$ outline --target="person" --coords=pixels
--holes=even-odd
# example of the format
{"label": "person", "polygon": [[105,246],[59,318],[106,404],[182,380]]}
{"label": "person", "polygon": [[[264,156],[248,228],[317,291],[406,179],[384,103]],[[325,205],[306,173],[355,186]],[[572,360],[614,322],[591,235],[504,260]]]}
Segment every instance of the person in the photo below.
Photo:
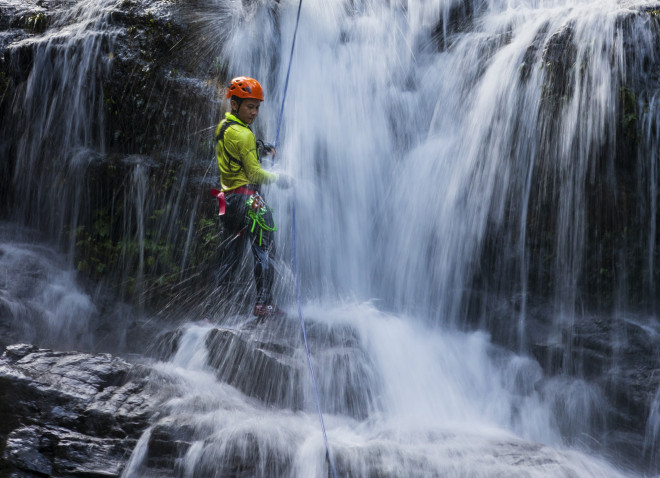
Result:
{"label": "person", "polygon": [[[282,311],[275,305],[272,294],[274,275],[272,262],[275,252],[273,233],[276,229],[271,210],[267,205],[260,190],[260,186],[274,183],[282,188],[290,188],[290,180],[288,176],[264,170],[260,164],[261,156],[256,138],[250,127],[257,117],[264,97],[263,89],[256,79],[241,76],[232,79],[225,96],[230,100],[231,111],[225,113],[225,117],[218,125],[215,131],[217,161],[220,174],[221,191],[217,191],[220,204],[220,211],[226,231],[235,235],[248,235],[254,262],[254,277],[256,285],[257,297],[252,314],[258,317],[281,315]],[[259,142],[264,152],[275,153],[274,149],[269,145]]]}

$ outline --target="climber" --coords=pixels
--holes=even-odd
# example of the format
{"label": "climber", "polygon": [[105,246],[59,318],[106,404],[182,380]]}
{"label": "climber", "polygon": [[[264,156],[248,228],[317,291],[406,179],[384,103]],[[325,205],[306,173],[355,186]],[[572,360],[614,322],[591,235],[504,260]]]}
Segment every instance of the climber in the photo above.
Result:
{"label": "climber", "polygon": [[264,170],[261,166],[261,154],[275,154],[274,147],[256,140],[250,126],[257,117],[261,103],[264,99],[263,89],[256,79],[245,77],[238,77],[232,79],[225,96],[230,100],[231,111],[225,113],[225,119],[218,124],[215,133],[217,161],[220,173],[221,191],[213,190],[212,194],[217,195],[225,229],[231,234],[239,235],[248,234],[254,261],[254,275],[257,293],[253,314],[258,317],[281,315],[281,310],[274,304],[272,293],[274,274],[272,263],[275,251],[273,233],[276,229],[272,213],[260,191],[260,185],[275,183],[280,188],[289,188],[292,182],[288,176]]}

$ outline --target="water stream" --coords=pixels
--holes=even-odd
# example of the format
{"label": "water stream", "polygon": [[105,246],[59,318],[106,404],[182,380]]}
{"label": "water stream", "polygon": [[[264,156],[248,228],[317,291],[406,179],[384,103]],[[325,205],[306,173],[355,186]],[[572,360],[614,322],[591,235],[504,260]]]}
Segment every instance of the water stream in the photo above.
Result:
{"label": "water stream", "polygon": [[[621,165],[615,164],[620,101],[628,86],[641,80],[644,65],[631,69],[625,55],[631,48],[655,59],[657,41],[644,26],[645,16],[628,14],[655,2],[603,0],[356,0],[343,2],[304,0],[276,168],[295,177],[297,238],[306,319],[317,328],[330,330],[312,348],[330,443],[341,476],[436,477],[614,477],[635,475],[610,456],[599,457],[607,430],[607,403],[600,388],[577,373],[547,374],[531,354],[532,340],[562,347],[564,371],[581,369],[570,349],[575,324],[590,315],[585,263],[600,260],[605,275],[611,251],[593,251],[588,223],[601,199],[621,181]],[[292,313],[287,326],[250,326],[244,318],[219,312],[204,322],[186,322],[173,358],[148,363],[171,381],[172,397],[139,442],[122,476],[129,478],[160,476],[149,461],[154,435],[183,433],[191,445],[175,451],[173,477],[255,476],[323,477],[329,470],[299,332]],[[115,35],[105,13],[115,3],[89,0],[62,17],[72,55],[58,55],[64,40],[45,37],[34,50],[34,66],[23,95],[25,134],[17,143],[20,153],[13,186],[28,199],[14,215],[58,238],[92,210],[85,202],[85,186],[70,180],[102,153],[102,80],[113,60],[106,52]],[[201,0],[183,11],[199,33],[198,46],[225,65],[229,76],[246,75],[260,79],[267,95],[254,131],[266,140],[274,140],[298,2]],[[633,238],[647,257],[640,270],[624,260],[614,279],[600,289],[612,310],[628,312],[627,277],[639,271],[651,311],[657,286],[657,207],[660,112],[657,96],[632,100],[645,114],[639,125],[636,189],[640,230]],[[100,319],[92,301],[73,287],[71,265],[58,263],[62,276],[41,260],[45,286],[31,314],[46,318],[53,345],[95,347],[91,325]],[[270,368],[248,377],[248,365],[237,362],[238,383],[282,382],[275,402],[260,401],[222,378],[225,357],[214,356],[208,338],[219,330],[253,344],[273,341],[289,352],[277,377]],[[136,265],[138,283],[143,273],[147,174],[138,157],[129,184],[130,235],[140,246]],[[265,190],[278,222],[278,251],[285,265],[291,255],[291,191]],[[9,240],[0,244],[1,269],[21,276],[37,247]],[[657,462],[660,432],[657,395],[651,401],[644,453]],[[282,304],[293,313],[290,272],[284,271],[278,288]],[[55,176],[44,159],[49,144],[57,145],[52,159],[64,165]],[[23,332],[22,340],[43,341],[36,327]],[[7,311],[14,304],[17,293],[2,300]],[[643,326],[657,324],[652,312]],[[609,198],[619,208],[625,198]],[[614,327],[611,342],[622,340]],[[11,309],[18,323],[23,312]]]}
{"label": "water stream", "polygon": [[[339,476],[492,477],[609,477],[634,476],[586,454],[586,444],[594,438],[585,433],[603,401],[596,391],[584,382],[565,379],[547,383],[543,393],[534,389],[543,374],[537,362],[493,347],[486,335],[432,331],[415,325],[410,317],[384,314],[371,305],[346,305],[335,308],[308,306],[303,313],[314,322],[356,330],[365,357],[329,346],[314,349],[314,363],[319,379],[329,441]],[[217,380],[216,373],[208,364],[206,339],[216,325],[189,324],[174,359],[154,365],[176,388],[175,396],[161,408],[162,418],[146,431],[124,472],[123,477],[159,476],[153,465],[159,458],[150,434],[189,439],[193,444],[180,454],[173,469],[175,476],[194,477],[248,476],[261,477],[279,476],[312,477],[329,476],[329,469],[302,350],[298,354],[294,367],[300,371],[305,395],[303,409],[268,406]],[[354,375],[360,377],[359,388],[349,390],[357,401],[370,389],[376,389],[367,418],[352,418],[347,408],[333,414],[347,389],[327,383]],[[575,430],[573,447],[566,446],[556,422],[555,406],[562,411]],[[253,332],[253,341],[273,334],[266,326]],[[346,369],[336,366],[347,355]],[[266,376],[249,380],[269,380]],[[286,380],[284,375],[273,380]]]}
{"label": "water stream", "polygon": [[[304,296],[316,298],[322,305],[304,310],[309,320],[354,327],[370,364],[364,389],[377,388],[366,420],[347,419],[340,407],[327,405],[330,441],[345,476],[616,476],[617,470],[563,446],[585,450],[595,445],[606,428],[601,391],[584,380],[562,376],[543,381],[540,365],[526,356],[530,288],[540,289],[530,238],[546,220],[553,233],[545,309],[552,323],[547,339],[559,343],[583,312],[582,276],[588,244],[589,188],[596,180],[616,183],[614,118],[621,89],[638,73],[626,70],[621,18],[632,4],[613,1],[490,1],[324,2],[310,0],[304,4],[285,112],[278,168],[296,177],[297,228]],[[185,382],[186,398],[173,401],[170,414],[190,414],[190,402],[204,401],[209,411],[193,420],[206,431],[181,460],[182,476],[222,476],[217,467],[258,457],[250,476],[326,476],[320,431],[308,396],[304,414],[251,406],[235,396],[189,359],[168,365],[203,374]],[[242,74],[262,79],[267,95],[256,130],[265,139],[275,135],[297,2],[282,2],[277,6],[263,0],[243,6],[212,1],[209,6],[232,6],[223,18],[199,20],[205,33],[228,39],[221,51],[231,76]],[[469,317],[470,288],[489,240],[501,247],[496,254],[510,305],[498,316],[508,344],[521,355],[498,353],[486,334],[455,332]],[[279,242],[281,254],[290,254],[290,193],[267,191],[280,222]],[[645,178],[648,197],[655,197],[657,136],[650,133],[640,158],[651,171]],[[321,383],[334,373],[323,358],[331,350],[314,350]],[[639,29],[639,37],[627,38],[653,57],[653,40]],[[571,55],[573,71],[562,72],[553,54]],[[648,256],[655,255],[655,224],[645,231]],[[553,214],[544,218],[543,194],[553,198]],[[466,17],[459,27],[449,19],[462,8]],[[327,402],[339,392],[322,384]],[[657,113],[652,113],[647,127],[657,127]],[[649,202],[647,215],[655,217],[655,201]],[[654,271],[646,270],[650,288]],[[540,442],[553,448],[535,448]]]}

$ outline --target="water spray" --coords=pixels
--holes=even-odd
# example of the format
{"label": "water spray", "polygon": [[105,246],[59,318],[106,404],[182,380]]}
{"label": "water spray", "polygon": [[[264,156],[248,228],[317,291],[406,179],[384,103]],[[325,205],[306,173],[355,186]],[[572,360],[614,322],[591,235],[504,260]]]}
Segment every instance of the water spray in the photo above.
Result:
{"label": "water spray", "polygon": [[[302,312],[302,302],[300,288],[300,279],[297,258],[296,227],[296,193],[293,187],[292,214],[292,264],[295,283],[295,290],[298,313],[307,360],[309,370],[314,391],[316,404],[323,435],[326,452],[326,458],[329,464],[330,470],[333,478],[337,478],[337,474],[332,455],[330,449],[325,426],[323,415],[321,408],[317,383],[312,364],[304,320]],[[296,20],[289,59],[282,100],[274,145],[274,150],[278,147],[285,102],[287,94],[292,63],[300,17],[302,4],[302,0],[299,1]]]}

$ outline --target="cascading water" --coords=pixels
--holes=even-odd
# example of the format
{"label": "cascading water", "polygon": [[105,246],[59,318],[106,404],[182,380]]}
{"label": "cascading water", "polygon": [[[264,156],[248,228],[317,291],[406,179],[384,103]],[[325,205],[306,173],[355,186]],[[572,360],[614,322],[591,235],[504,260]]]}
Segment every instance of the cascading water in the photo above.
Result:
{"label": "cascading water", "polygon": [[[485,334],[434,332],[411,324],[411,317],[387,315],[370,306],[349,305],[330,310],[325,307],[307,307],[304,314],[330,328],[344,328],[344,334],[353,337],[340,346],[315,341],[315,359],[330,442],[339,476],[512,476],[546,477],[551,476],[625,476],[622,472],[579,452],[564,449],[551,409],[534,388],[543,375],[538,363],[492,347]],[[222,364],[216,363],[217,376],[209,366],[209,336],[215,329],[209,324],[189,325],[180,339],[178,351],[170,362],[157,364],[157,370],[174,385],[174,397],[163,405],[160,419],[143,435],[123,475],[127,477],[168,475],[216,477],[227,476],[329,476],[322,438],[314,407],[310,383],[300,351],[292,365],[299,372],[300,382],[292,381],[284,374],[269,376],[274,370],[265,363],[255,370],[247,364],[253,360],[249,353],[237,359],[225,357],[241,354],[238,345],[223,349]],[[585,383],[565,381],[566,403],[556,403],[576,429],[586,426],[603,402]],[[216,377],[232,373],[244,376],[243,381],[287,384],[298,384],[305,395],[298,405],[295,390],[288,390],[274,406],[246,396]],[[158,441],[163,440],[190,444],[168,459],[169,466],[159,467]],[[271,326],[250,331],[249,340],[258,342],[267,341],[276,333]],[[241,323],[220,327],[237,335],[247,332]],[[346,391],[353,403],[364,402],[363,409],[346,404]],[[292,344],[296,342],[295,326],[288,329]]]}
{"label": "cascading water", "polygon": [[[645,65],[657,63],[658,34],[646,24],[657,21],[657,1],[573,0],[435,0],[327,2],[304,0],[276,167],[295,177],[298,256],[313,358],[331,450],[340,476],[559,476],[630,476],[609,432],[612,404],[589,374],[597,367],[615,384],[631,324],[654,332],[657,289],[657,204],[660,113],[657,90],[633,97],[631,88],[655,78]],[[218,306],[210,322],[189,323],[166,338],[176,351],[169,359],[153,364],[171,395],[137,445],[124,471],[125,478],[152,476],[327,477],[328,466],[298,325],[293,318],[257,325]],[[103,160],[104,79],[115,61],[112,46],[117,34],[107,12],[121,8],[118,2],[84,0],[56,18],[67,37],[46,36],[13,46],[13,59],[32,51],[34,64],[14,103],[25,112],[16,128],[13,195],[25,197],[11,217],[58,237],[94,214],[84,169],[94,160]],[[264,140],[274,139],[298,2],[201,0],[179,8],[193,26],[189,43],[220,64],[228,76],[249,75],[263,82],[267,96],[255,129]],[[130,172],[124,178],[121,209],[119,264],[139,295],[155,238],[186,244],[182,262],[187,260],[195,214],[190,214],[183,240],[175,224],[184,210],[197,211],[179,193],[169,197],[150,191],[149,175],[155,168],[145,156],[122,157]],[[91,300],[71,286],[71,268],[45,267],[46,286],[37,301],[15,301],[16,291],[0,297],[18,323],[28,302],[32,315],[67,325],[50,343],[29,327],[18,338],[58,346],[97,346],[89,331],[99,320]],[[611,311],[603,351],[595,366],[580,353],[576,325],[599,320],[601,310]],[[291,192],[266,189],[278,223],[278,249],[283,263],[291,256]],[[638,452],[657,470],[660,402],[649,396],[645,439]],[[26,272],[15,264],[33,258],[37,247],[3,239],[0,263],[4,270]],[[290,273],[280,264],[279,296],[283,304],[292,297]],[[197,184],[184,167],[180,189]],[[159,214],[165,217],[152,232],[144,224]],[[636,146],[635,156],[626,156],[625,137]],[[651,317],[640,319],[632,302]],[[631,238],[622,224],[639,228]],[[644,257],[627,257],[634,246]]]}
{"label": "cascading water", "polygon": [[[177,143],[179,137],[191,139],[201,123],[206,124],[208,112],[216,109],[206,95],[210,89],[200,81],[192,81],[176,70],[169,79],[153,78],[149,64],[160,52],[139,49],[141,38],[136,28],[124,28],[126,18],[148,24],[146,35],[156,36],[153,18],[159,6],[109,0],[82,0],[69,2],[47,2],[42,6],[28,6],[44,11],[29,17],[30,28],[38,32],[34,35],[16,34],[20,37],[5,50],[7,69],[14,77],[6,84],[15,84],[0,147],[8,159],[2,170],[11,176],[3,210],[12,221],[38,229],[67,247],[68,256],[76,268],[92,273],[121,268],[123,273],[119,280],[121,292],[144,293],[142,280],[146,270],[162,269],[190,253],[190,238],[182,237],[181,231],[193,224],[180,225],[182,202],[187,201],[191,167],[195,164],[195,145],[186,144],[183,152],[167,143]],[[177,102],[178,88],[185,88],[188,95],[195,89],[205,92],[204,106],[199,107],[192,101],[186,105],[200,115],[194,119]],[[11,24],[24,22],[23,6],[12,0],[6,8],[18,8]],[[156,143],[165,150],[157,162],[143,152]],[[149,100],[161,94],[167,96],[173,104],[169,109]],[[139,63],[145,84],[127,81]],[[164,132],[153,116],[169,118]],[[134,120],[146,129],[139,135],[131,125]],[[171,52],[171,46],[164,42],[159,47]],[[179,262],[183,268],[189,265],[184,258]]]}
{"label": "cascading water", "polygon": [[[471,6],[472,17],[464,20],[463,30],[441,38],[452,47],[441,52],[439,33],[459,2],[398,2],[385,6],[371,2],[328,5],[305,5],[285,113],[281,163],[297,177],[301,235],[302,276],[322,279],[306,281],[310,295],[384,299],[389,306],[451,325],[461,320],[469,287],[488,239],[506,247],[507,280],[513,278],[523,317],[528,291],[535,273],[532,247],[538,225],[547,225],[553,237],[550,283],[543,286],[554,298],[557,320],[570,322],[582,299],[580,289],[586,252],[590,189],[602,176],[604,183],[616,183],[616,114],[621,87],[638,80],[642,71],[626,71],[623,37],[626,28],[639,36],[626,39],[652,57],[654,41],[643,28],[617,23],[627,7],[616,2],[485,2]],[[234,16],[240,18],[225,48],[229,72],[247,71],[271,87],[259,124],[263,137],[273,137],[285,71],[282,65],[276,78],[272,74],[273,56],[287,45],[273,45],[274,19],[267,4],[257,3]],[[653,132],[640,153],[640,160],[651,166],[658,146]],[[279,31],[292,32],[291,18],[278,17]],[[569,56],[573,71],[559,71],[561,54]],[[287,197],[283,197],[280,216],[287,221]],[[652,257],[656,248],[650,237],[647,251]],[[654,115],[647,115],[649,126],[656,123]],[[556,210],[546,210],[551,199]],[[658,181],[652,173],[645,180]],[[291,38],[283,32],[282,43]],[[281,234],[283,245],[290,239]]]}
{"label": "cascading water", "polygon": [[[583,275],[592,233],[587,229],[595,205],[590,189],[601,191],[618,183],[616,116],[627,84],[640,80],[640,71],[627,71],[625,39],[653,58],[656,40],[635,22],[647,21],[639,15],[626,19],[626,10],[653,2],[533,1],[450,2],[438,1],[328,3],[309,0],[304,5],[286,105],[278,166],[296,177],[298,239],[304,295],[324,305],[305,307],[305,316],[314,323],[353,330],[355,340],[342,349],[320,339],[314,351],[331,446],[342,476],[618,476],[624,473],[563,446],[597,450],[608,425],[600,386],[566,375],[546,379],[539,363],[529,357],[528,316],[541,299],[550,324],[544,340],[566,346],[561,361],[566,369],[581,369],[570,349],[572,328],[587,306]],[[214,364],[227,381],[230,369],[248,376],[253,368],[208,357],[179,361],[201,348],[208,326],[190,326],[172,363],[161,366],[182,382],[180,395],[167,404],[165,422],[186,422],[193,445],[177,461],[177,476],[321,476],[328,474],[308,376],[301,379],[306,396],[300,413],[292,389],[282,396],[275,410],[236,396],[236,389],[217,383],[207,364]],[[221,52],[230,74],[257,77],[266,85],[267,97],[256,129],[265,140],[274,136],[284,80],[296,2],[260,2],[228,8],[226,18],[198,20],[204,34],[226,39]],[[644,198],[653,198],[657,184],[658,117],[654,99],[639,98],[647,112],[639,159],[647,173],[640,177]],[[270,189],[267,193],[279,219],[280,253],[290,255],[290,194]],[[491,344],[487,335],[457,333],[465,322],[477,322],[499,331],[499,340],[522,354],[508,354]],[[124,476],[141,476],[148,463],[145,438]],[[642,238],[651,265],[655,257],[656,225],[652,220]],[[615,281],[611,285],[616,307],[625,307],[625,286]],[[475,275],[484,275],[483,297],[472,297]],[[243,334],[245,324],[229,322],[223,334]],[[648,291],[655,291],[653,267],[644,270]],[[657,426],[649,425],[647,448],[657,443]],[[268,380],[266,369],[258,369],[250,381]],[[644,213],[655,219],[657,210],[653,199]],[[300,352],[293,368],[305,376]],[[223,2],[210,2],[207,9],[229,7]],[[235,344],[219,355],[238,354]],[[546,263],[533,255],[547,253]],[[347,403],[346,394],[362,405]]]}
{"label": "cascading water", "polygon": [[15,195],[22,199],[15,202],[11,216],[20,221],[25,221],[56,236],[66,230],[73,231],[79,224],[81,217],[89,216],[90,191],[80,180],[89,166],[104,149],[103,130],[104,108],[102,90],[102,83],[111,65],[112,42],[116,32],[111,29],[108,18],[113,2],[89,0],[62,7],[53,20],[57,33],[26,39],[13,46],[12,61],[16,63],[24,62],[33,65],[28,76],[15,100],[14,108],[22,112],[19,123],[9,125],[11,133],[17,137],[17,155],[20,159],[13,170]]}
{"label": "cascading water", "polygon": [[0,224],[0,315],[3,324],[2,343],[6,345],[19,341],[38,343],[54,347],[91,347],[93,334],[91,328],[92,318],[98,314],[92,299],[75,285],[75,271],[67,269],[62,258],[45,245],[35,243],[25,238],[18,239],[6,224]]}

